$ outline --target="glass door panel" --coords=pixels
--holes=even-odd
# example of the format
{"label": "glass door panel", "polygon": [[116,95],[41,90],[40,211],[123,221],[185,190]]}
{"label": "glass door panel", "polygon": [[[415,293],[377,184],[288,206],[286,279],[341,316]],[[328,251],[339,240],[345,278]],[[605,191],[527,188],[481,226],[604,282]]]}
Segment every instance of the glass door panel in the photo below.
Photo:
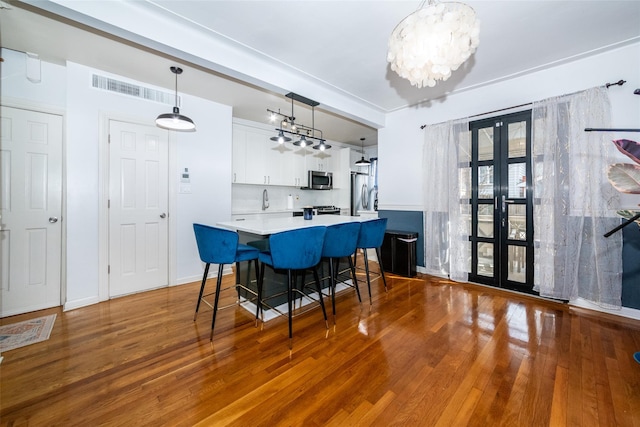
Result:
{"label": "glass door panel", "polygon": [[477,274],[482,276],[493,277],[494,275],[494,245],[491,243],[478,243],[477,251],[478,255],[477,270]]}
{"label": "glass door panel", "polygon": [[489,127],[486,127],[478,130],[478,160],[481,161],[492,160],[494,157],[494,130],[493,126]]}
{"label": "glass door panel", "polygon": [[508,184],[508,199],[522,198],[526,197],[526,163],[510,163],[508,166]]}
{"label": "glass door panel", "polygon": [[515,282],[523,284],[526,284],[526,247],[509,245],[508,248],[508,273],[507,280],[511,282]]}
{"label": "glass door panel", "polygon": [[510,158],[525,157],[527,150],[527,121],[519,121],[508,124],[508,157]]}
{"label": "glass door panel", "polygon": [[507,206],[507,216],[508,220],[507,223],[508,227],[507,231],[508,239],[511,240],[527,241],[527,236],[526,205],[517,204],[519,205],[512,204]]}
{"label": "glass door panel", "polygon": [[478,197],[481,199],[493,199],[494,195],[494,171],[493,164],[489,166],[480,166],[478,169]]}
{"label": "glass door panel", "polygon": [[491,238],[494,237],[494,209],[493,204],[489,205],[486,204],[478,206],[478,218],[477,225],[478,223],[477,235],[480,237],[487,237]]}

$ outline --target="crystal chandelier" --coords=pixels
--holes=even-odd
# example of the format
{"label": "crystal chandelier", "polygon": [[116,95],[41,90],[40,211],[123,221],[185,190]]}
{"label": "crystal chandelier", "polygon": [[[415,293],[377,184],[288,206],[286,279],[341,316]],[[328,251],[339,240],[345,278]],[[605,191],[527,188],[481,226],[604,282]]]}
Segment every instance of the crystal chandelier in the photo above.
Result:
{"label": "crystal chandelier", "polygon": [[424,7],[424,0],[417,10],[401,21],[392,32],[388,45],[387,61],[391,64],[391,69],[401,77],[409,80],[411,84],[420,88],[426,86],[431,87],[435,86],[437,80],[446,81],[456,69],[472,55],[479,44],[479,22],[473,9],[466,4],[454,2],[436,3],[430,0],[428,6]]}

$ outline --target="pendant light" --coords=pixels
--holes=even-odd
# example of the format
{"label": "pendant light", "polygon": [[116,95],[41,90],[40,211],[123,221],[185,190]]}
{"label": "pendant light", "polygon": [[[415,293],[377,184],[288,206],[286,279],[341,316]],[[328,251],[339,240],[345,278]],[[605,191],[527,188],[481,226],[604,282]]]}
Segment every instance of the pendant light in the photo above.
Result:
{"label": "pendant light", "polygon": [[271,137],[270,140],[275,141],[276,141],[280,144],[283,144],[284,142],[288,142],[292,140],[292,139],[284,135],[284,133],[282,129],[281,128],[277,136]]}
{"label": "pendant light", "polygon": [[[309,145],[309,141],[308,141],[306,136],[305,135],[301,135],[299,140],[294,142],[293,145],[296,146],[303,147],[303,148]],[[308,135],[308,132],[307,133]]]}
{"label": "pendant light", "polygon": [[175,74],[175,105],[172,113],[167,113],[159,115],[156,120],[156,125],[161,128],[171,130],[187,132],[194,132],[196,127],[194,122],[189,118],[187,116],[181,115],[178,107],[177,80],[177,76],[183,72],[181,68],[172,66],[170,68],[171,72]]}
{"label": "pendant light", "polygon": [[313,149],[324,151],[331,148],[332,146],[324,142],[326,141],[321,139],[318,145],[313,146]]}
{"label": "pendant light", "polygon": [[[331,145],[325,144],[325,140],[323,138],[322,131],[318,129],[318,132],[320,132],[320,139],[318,144],[313,146],[312,148],[316,150],[324,151],[331,148]],[[315,105],[312,105],[312,131],[314,138],[315,136]]]}
{"label": "pendant light", "polygon": [[364,138],[360,138],[362,147],[362,158],[354,163],[357,166],[366,166],[366,167],[370,166],[370,161],[366,160],[364,157],[364,146],[363,146],[365,138],[363,137]]}

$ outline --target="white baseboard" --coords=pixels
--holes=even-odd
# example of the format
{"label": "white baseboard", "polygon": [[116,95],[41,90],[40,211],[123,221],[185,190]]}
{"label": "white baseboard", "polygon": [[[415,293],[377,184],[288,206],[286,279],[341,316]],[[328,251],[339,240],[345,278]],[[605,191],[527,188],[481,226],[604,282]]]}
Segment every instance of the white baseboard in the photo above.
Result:
{"label": "white baseboard", "polygon": [[[183,277],[177,279],[175,285],[171,286],[181,285],[196,282],[202,282],[202,272],[199,275]],[[208,278],[217,278],[217,264],[210,266]],[[225,265],[223,269],[223,276],[228,274],[232,274],[233,270],[231,265]]]}
{"label": "white baseboard", "polygon": [[63,311],[67,311],[87,306],[95,304],[101,302],[98,296],[86,298],[80,300],[68,301],[63,305]]}
{"label": "white baseboard", "polygon": [[589,301],[582,298],[578,298],[578,299],[570,301],[569,304],[571,306],[588,309],[600,312],[614,315],[628,318],[636,320],[640,320],[640,310],[626,307],[622,307],[619,309],[607,309],[599,306]]}
{"label": "white baseboard", "polygon": [[[578,298],[578,299],[569,301],[568,306],[571,307],[581,308],[622,317],[628,318],[636,320],[640,320],[640,310],[626,307],[622,307],[619,309],[607,309],[602,307],[583,298]],[[477,283],[469,282],[474,285],[488,287],[494,289],[498,289],[502,291],[516,295],[520,294],[535,298],[539,298],[545,300],[558,302],[560,301],[549,299],[544,297],[527,294],[523,294],[520,292],[513,290],[499,288]]]}

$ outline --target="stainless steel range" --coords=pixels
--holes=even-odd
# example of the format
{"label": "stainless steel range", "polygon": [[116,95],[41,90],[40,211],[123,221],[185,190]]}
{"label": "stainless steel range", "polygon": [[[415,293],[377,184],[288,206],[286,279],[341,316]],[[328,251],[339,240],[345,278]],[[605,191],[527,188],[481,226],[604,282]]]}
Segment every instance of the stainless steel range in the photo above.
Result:
{"label": "stainless steel range", "polygon": [[314,209],[317,213],[317,215],[340,215],[340,209],[337,207],[330,205],[332,206],[315,206],[313,207]]}

